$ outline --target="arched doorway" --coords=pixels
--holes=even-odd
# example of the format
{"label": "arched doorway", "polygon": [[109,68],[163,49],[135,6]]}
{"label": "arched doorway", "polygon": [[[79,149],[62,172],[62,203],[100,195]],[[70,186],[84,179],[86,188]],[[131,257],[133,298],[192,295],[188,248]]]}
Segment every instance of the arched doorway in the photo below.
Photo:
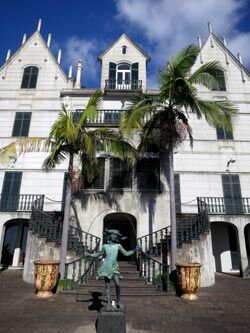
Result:
{"label": "arched doorway", "polygon": [[238,273],[240,268],[240,259],[239,255],[237,229],[233,224],[225,222],[211,222],[211,232],[212,240],[213,254],[215,262],[215,272],[234,273]]}
{"label": "arched doorway", "polygon": [[245,241],[246,245],[246,249],[248,260],[248,265],[250,269],[250,224],[247,224],[244,229]]}
{"label": "arched doorway", "polygon": [[14,219],[5,223],[5,229],[3,245],[1,256],[1,264],[5,267],[13,266],[14,267],[22,267],[24,264],[26,247],[28,231],[28,219]]}
{"label": "arched doorway", "polygon": [[[130,250],[135,249],[136,245],[136,238],[137,238],[136,234],[137,234],[136,230],[137,225],[136,224],[136,220],[134,216],[130,214],[126,213],[112,213],[107,215],[106,215],[104,219],[103,228],[105,231],[105,228],[112,229],[116,229],[120,231],[123,235],[127,237],[127,239],[123,240],[121,244],[126,250]],[[128,257],[122,256],[124,255],[119,254],[118,256],[118,260],[120,261],[135,260],[134,256]]]}

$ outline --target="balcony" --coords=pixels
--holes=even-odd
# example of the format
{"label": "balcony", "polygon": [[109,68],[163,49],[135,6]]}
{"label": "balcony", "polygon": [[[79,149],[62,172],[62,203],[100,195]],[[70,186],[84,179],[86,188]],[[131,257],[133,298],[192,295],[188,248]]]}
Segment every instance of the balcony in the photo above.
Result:
{"label": "balcony", "polygon": [[127,92],[134,91],[141,91],[142,89],[142,80],[122,80],[108,79],[110,80],[105,80],[105,91],[120,91],[118,92],[125,91],[123,92],[129,91]]}
{"label": "balcony", "polygon": [[205,205],[207,209],[208,214],[226,214],[235,215],[250,214],[250,198],[234,198],[214,197],[199,197],[198,199],[197,197],[198,205],[198,209],[200,210]]}
{"label": "balcony", "polygon": [[44,195],[29,194],[9,195],[2,195],[4,194],[0,195],[0,211],[3,212],[15,212],[20,211],[18,212],[31,211],[32,209],[32,205],[36,200],[39,204],[39,207],[37,207],[41,210],[43,209],[44,199]]}
{"label": "balcony", "polygon": [[[98,110],[95,119],[88,119],[88,125],[91,126],[118,126],[120,119],[121,113],[122,115],[123,110],[108,110],[104,109],[106,110]],[[74,119],[77,123],[78,122],[84,110],[76,110],[74,114]]]}

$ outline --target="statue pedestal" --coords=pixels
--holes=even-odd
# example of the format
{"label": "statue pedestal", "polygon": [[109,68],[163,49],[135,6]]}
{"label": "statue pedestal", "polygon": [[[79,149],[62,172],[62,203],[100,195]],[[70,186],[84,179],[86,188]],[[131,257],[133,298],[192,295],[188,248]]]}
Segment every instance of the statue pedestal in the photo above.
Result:
{"label": "statue pedestal", "polygon": [[104,309],[98,315],[97,321],[96,325],[97,333],[126,333],[126,326],[125,315],[124,310],[114,310],[108,311]]}

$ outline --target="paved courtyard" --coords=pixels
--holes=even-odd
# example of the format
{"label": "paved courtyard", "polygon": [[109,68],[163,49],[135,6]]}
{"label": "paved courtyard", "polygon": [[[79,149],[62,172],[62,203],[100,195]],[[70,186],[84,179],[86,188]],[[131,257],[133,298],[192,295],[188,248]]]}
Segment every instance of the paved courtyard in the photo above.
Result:
{"label": "paved courtyard", "polygon": [[[199,300],[194,302],[184,301],[172,294],[157,297],[148,295],[132,299],[123,299],[126,309],[127,333],[153,333],[166,332],[170,333],[177,332],[193,333],[204,332],[227,332],[238,333],[250,332],[250,279],[242,279],[238,277],[220,274],[216,276],[216,283],[213,287],[200,289]],[[28,333],[94,333],[98,306],[94,304],[91,294],[86,298],[80,296],[58,293],[48,300],[40,300],[35,296],[34,287],[21,281],[21,271],[5,271],[0,274],[0,332],[17,333],[21,332]],[[106,299],[102,295],[101,300]]]}

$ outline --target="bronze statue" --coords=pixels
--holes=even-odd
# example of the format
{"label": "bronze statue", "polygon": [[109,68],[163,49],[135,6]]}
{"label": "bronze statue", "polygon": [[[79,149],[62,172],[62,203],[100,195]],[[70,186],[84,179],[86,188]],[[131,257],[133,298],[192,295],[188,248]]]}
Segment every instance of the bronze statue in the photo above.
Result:
{"label": "bronze statue", "polygon": [[98,270],[98,279],[104,278],[105,282],[105,290],[107,299],[107,303],[106,310],[111,310],[112,308],[111,304],[110,281],[113,278],[116,290],[116,305],[117,309],[123,309],[123,306],[120,301],[120,293],[121,295],[120,286],[120,274],[119,267],[117,261],[118,252],[120,251],[124,256],[130,256],[134,254],[139,248],[130,251],[126,251],[119,242],[119,240],[124,238],[118,230],[112,229],[105,229],[105,233],[107,240],[107,244],[104,244],[100,252],[91,254],[86,252],[86,256],[89,256],[95,258],[105,254],[105,258],[102,264]]}

